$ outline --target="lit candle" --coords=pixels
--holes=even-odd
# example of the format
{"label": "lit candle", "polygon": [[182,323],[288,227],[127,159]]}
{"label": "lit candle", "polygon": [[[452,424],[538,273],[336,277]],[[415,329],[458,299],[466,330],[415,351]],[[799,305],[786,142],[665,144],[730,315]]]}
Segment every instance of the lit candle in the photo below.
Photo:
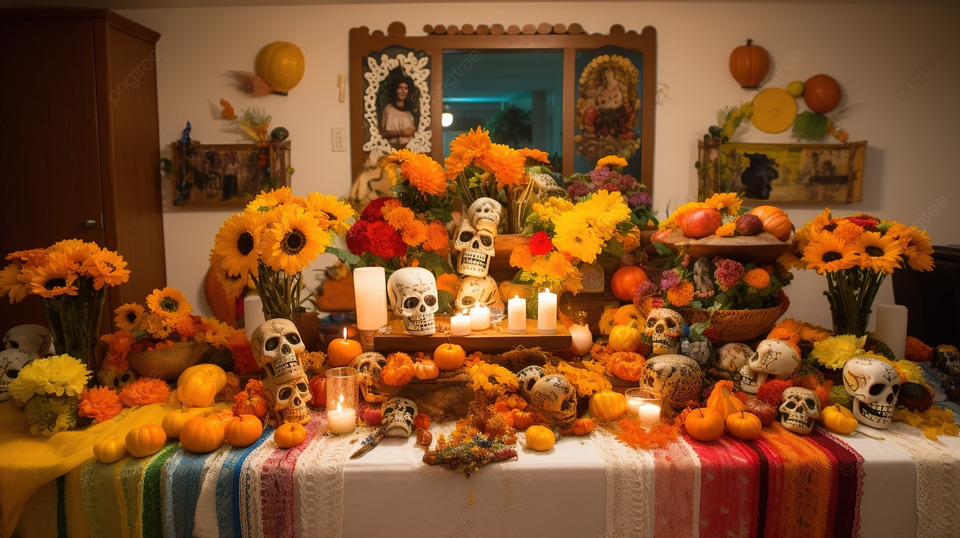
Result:
{"label": "lit candle", "polygon": [[645,401],[640,403],[637,409],[637,416],[639,420],[643,425],[650,426],[654,425],[660,420],[661,410],[660,405],[650,401]]}
{"label": "lit candle", "polygon": [[352,432],[356,426],[356,409],[358,405],[358,391],[357,370],[349,367],[335,367],[327,370],[325,377],[327,419],[329,432],[338,434]]}
{"label": "lit candle", "polygon": [[654,395],[646,388],[641,387],[628,389],[625,393],[627,404],[626,412],[628,416],[635,417],[645,426],[651,426],[656,424],[660,420],[661,408],[660,399],[652,396]]}
{"label": "lit candle", "polygon": [[343,338],[333,340],[328,344],[327,353],[327,357],[332,366],[347,366],[358,356],[363,352],[362,346],[358,341],[346,338],[347,334],[347,330],[344,326],[343,333]]}
{"label": "lit candle", "polygon": [[471,318],[464,313],[458,313],[451,318],[451,327],[450,331],[452,336],[464,336],[469,335],[471,327]]}
{"label": "lit candle", "polygon": [[358,328],[363,331],[376,330],[387,324],[387,304],[385,271],[383,267],[360,267],[353,271],[357,321]]}
{"label": "lit candle", "polygon": [[470,329],[473,331],[481,331],[489,328],[490,324],[490,310],[487,306],[479,305],[470,309],[469,315],[470,317]]}
{"label": "lit candle", "polygon": [[249,341],[254,330],[265,321],[262,305],[262,301],[259,295],[253,294],[245,297],[243,301],[244,309],[244,328]]}
{"label": "lit candle", "polygon": [[573,324],[568,329],[572,339],[573,347],[580,356],[586,355],[593,348],[593,339],[591,331],[587,325],[577,324]]}
{"label": "lit candle", "polygon": [[327,417],[329,432],[340,434],[353,432],[356,425],[356,411],[352,408],[343,408],[342,403],[338,402],[336,409],[328,410]]}
{"label": "lit candle", "polygon": [[508,332],[518,334],[526,333],[526,300],[517,296],[508,300]]}
{"label": "lit candle", "polygon": [[908,310],[906,306],[894,304],[877,304],[876,328],[875,333],[877,339],[885,343],[894,353],[897,359],[905,359],[905,348],[907,332]]}
{"label": "lit candle", "polygon": [[544,334],[551,334],[556,333],[557,311],[557,294],[550,292],[548,288],[538,294],[538,323],[537,332]]}

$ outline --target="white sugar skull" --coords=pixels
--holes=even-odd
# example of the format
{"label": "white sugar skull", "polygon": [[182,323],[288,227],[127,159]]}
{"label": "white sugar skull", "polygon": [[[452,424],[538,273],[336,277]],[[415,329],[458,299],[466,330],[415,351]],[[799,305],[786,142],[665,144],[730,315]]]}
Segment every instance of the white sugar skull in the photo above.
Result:
{"label": "white sugar skull", "polygon": [[294,322],[279,317],[264,322],[255,329],[251,336],[251,344],[255,358],[258,364],[264,371],[267,378],[277,385],[299,378],[305,374],[296,355],[306,349]]}
{"label": "white sugar skull", "polygon": [[380,377],[382,370],[386,363],[386,359],[384,355],[376,352],[365,352],[354,359],[349,365],[358,371],[358,381],[362,395],[365,401],[371,403],[380,403],[385,401],[389,396],[387,386],[380,382]]}
{"label": "white sugar skull", "polygon": [[684,321],[681,315],[672,309],[664,308],[655,308],[650,311],[646,319],[645,334],[651,338],[652,346],[652,353],[656,355],[665,354],[674,354],[679,351]]}
{"label": "white sugar skull", "polygon": [[951,376],[960,376],[960,353],[956,347],[952,345],[945,344],[934,347],[932,359],[932,365],[939,370]]}
{"label": "white sugar skull", "polygon": [[546,370],[540,366],[536,365],[531,365],[521,369],[516,375],[521,393],[529,402],[531,399],[532,390],[537,381],[547,375]]}
{"label": "white sugar skull", "polygon": [[801,434],[809,434],[813,429],[815,420],[820,416],[820,401],[818,397],[812,390],[798,387],[789,387],[783,393],[781,399],[781,405],[778,409],[779,421],[785,429]]}
{"label": "white sugar skull", "polygon": [[482,197],[475,200],[468,208],[465,214],[465,218],[471,222],[476,227],[479,222],[484,221],[493,223],[497,227],[501,219],[502,205],[497,201],[488,197]]}
{"label": "white sugar skull", "polygon": [[673,409],[679,409],[685,407],[688,401],[698,399],[701,391],[704,377],[703,373],[697,362],[690,358],[679,354],[667,354],[653,357],[646,362],[639,386],[649,388],[663,396],[664,411],[666,416],[672,416]]}
{"label": "white sugar skull", "polygon": [[738,372],[746,365],[749,359],[753,354],[753,350],[748,345],[741,343],[727,343],[720,347],[717,353],[717,367],[728,372]]}
{"label": "white sugar skull", "polygon": [[694,359],[702,369],[707,369],[712,365],[714,353],[712,343],[708,341],[693,341],[684,339],[681,343],[680,348],[680,354]]}
{"label": "white sugar skull", "polygon": [[12,397],[9,392],[9,384],[16,379],[24,366],[31,361],[39,356],[37,353],[25,349],[15,348],[0,350],[0,402],[8,400]]}
{"label": "white sugar skull", "polygon": [[438,309],[438,292],[435,276],[427,269],[420,267],[406,267],[395,271],[389,278],[387,283],[389,300],[395,315],[402,317],[404,327],[408,334],[416,336],[426,336],[434,334],[436,330],[434,316]]}
{"label": "white sugar skull", "polygon": [[576,416],[577,407],[576,390],[566,377],[560,374],[547,374],[535,382],[530,392],[532,406],[539,411],[542,415],[556,423],[561,431],[572,426]]}
{"label": "white sugar skull", "polygon": [[755,395],[758,386],[764,382],[770,377],[785,378],[793,374],[799,366],[801,361],[800,355],[795,347],[786,341],[775,339],[765,339],[758,345],[757,350],[749,359],[747,365],[741,369],[741,390]]}
{"label": "white sugar skull", "polygon": [[296,423],[305,424],[310,421],[311,415],[307,403],[312,397],[309,387],[307,377],[304,375],[299,378],[280,384],[274,384],[265,379],[264,386],[267,397],[272,401],[273,412],[278,424],[287,423]]}
{"label": "white sugar skull", "polygon": [[853,413],[860,423],[879,429],[885,429],[891,425],[893,413],[901,386],[899,375],[890,364],[872,357],[853,357],[844,364],[842,377],[845,389],[854,397]]}
{"label": "white sugar skull", "polygon": [[52,336],[48,328],[42,325],[36,324],[22,324],[14,327],[7,331],[3,338],[3,348],[7,349],[16,348],[22,349],[36,353],[39,356],[48,356],[54,354],[54,348]]}
{"label": "white sugar skull", "polygon": [[415,402],[409,399],[401,397],[393,397],[385,401],[382,407],[382,425],[386,436],[393,437],[409,437],[415,431],[414,419],[418,412],[417,406]]}
{"label": "white sugar skull", "polygon": [[495,254],[494,244],[500,217],[501,207],[499,203],[489,198],[479,198],[470,206],[460,224],[454,238],[454,249],[459,252],[457,271],[460,275],[482,277],[487,275],[492,258]]}
{"label": "white sugar skull", "polygon": [[469,276],[463,279],[459,287],[455,301],[455,305],[460,311],[479,305],[490,307],[502,306],[498,286],[494,278],[488,275],[481,277]]}

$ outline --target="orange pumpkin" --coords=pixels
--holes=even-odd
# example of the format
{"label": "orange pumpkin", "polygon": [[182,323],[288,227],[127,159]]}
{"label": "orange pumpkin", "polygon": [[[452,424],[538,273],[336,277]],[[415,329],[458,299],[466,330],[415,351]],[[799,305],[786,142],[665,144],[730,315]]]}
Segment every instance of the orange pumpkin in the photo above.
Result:
{"label": "orange pumpkin", "polygon": [[260,418],[254,415],[248,414],[244,414],[227,422],[224,428],[226,441],[236,447],[246,447],[252,444],[259,438],[263,431],[263,427]]}
{"label": "orange pumpkin", "polygon": [[551,449],[555,446],[556,437],[552,430],[544,426],[538,425],[529,426],[525,431],[525,437],[527,446],[532,450],[541,451],[546,451]]}
{"label": "orange pumpkin", "polygon": [[99,462],[109,464],[117,461],[127,453],[125,438],[123,435],[117,434],[106,437],[96,442],[93,447],[94,455]]}
{"label": "orange pumpkin", "polygon": [[575,435],[580,436],[589,434],[594,429],[596,425],[595,421],[589,418],[583,417],[585,418],[579,418],[575,420],[571,428],[562,432],[563,435]]}
{"label": "orange pumpkin", "polygon": [[611,281],[611,290],[614,296],[621,301],[632,302],[637,289],[642,283],[648,279],[646,272],[641,268],[637,266],[629,266],[625,265],[617,269],[612,276]]}
{"label": "orange pumpkin", "polygon": [[216,414],[199,415],[192,418],[184,424],[180,432],[180,442],[184,449],[196,453],[207,453],[217,449],[222,445],[225,439],[225,428],[220,416]]}
{"label": "orange pumpkin", "polygon": [[414,362],[414,374],[417,379],[424,380],[434,379],[438,377],[439,373],[439,368],[434,360],[430,359],[422,359]]}
{"label": "orange pumpkin", "polygon": [[388,385],[399,387],[406,385],[414,376],[414,366],[410,357],[404,353],[399,352],[388,355],[385,365],[382,369],[380,378],[382,382]]}
{"label": "orange pumpkin", "polygon": [[309,383],[309,389],[312,397],[311,398],[310,405],[317,407],[326,407],[326,379],[324,374],[317,374],[310,378]]}
{"label": "orange pumpkin", "polygon": [[684,427],[689,435],[695,439],[708,442],[718,439],[724,432],[725,424],[724,420],[717,411],[707,408],[697,408],[687,414],[684,420]]}
{"label": "orange pumpkin", "polygon": [[455,370],[463,366],[467,355],[461,345],[449,343],[445,343],[437,347],[434,352],[432,358],[441,371],[448,371]]}
{"label": "orange pumpkin", "polygon": [[298,423],[285,423],[275,429],[274,435],[274,439],[279,448],[291,448],[296,446],[303,442],[306,437],[306,430],[304,426]]}
{"label": "orange pumpkin", "polygon": [[642,377],[646,362],[641,354],[634,353],[620,353],[606,364],[606,368],[608,372],[620,379],[633,382],[638,381]]}
{"label": "orange pumpkin", "polygon": [[829,75],[823,74],[818,74],[811,77],[804,82],[804,89],[803,98],[805,103],[810,110],[819,114],[824,114],[832,110],[838,105],[842,98],[843,93],[837,81]]}
{"label": "orange pumpkin", "polygon": [[725,386],[724,381],[720,381],[714,387],[706,402],[706,407],[716,411],[725,419],[730,415],[743,411],[744,407],[744,403],[733,395]]}
{"label": "orange pumpkin", "polygon": [[162,427],[157,424],[148,424],[135,428],[126,434],[125,440],[126,448],[132,456],[140,458],[152,455],[161,449],[167,440],[167,436]]}
{"label": "orange pumpkin", "polygon": [[786,241],[789,239],[793,226],[785,212],[776,206],[762,205],[752,209],[749,213],[758,216],[763,224],[763,229],[781,241]]}
{"label": "orange pumpkin", "polygon": [[179,376],[177,382],[177,393],[180,400],[183,404],[199,407],[212,407],[216,394],[226,386],[227,379],[226,372],[220,367],[214,364],[204,363],[188,367]]}
{"label": "orange pumpkin", "polygon": [[214,316],[219,320],[234,328],[238,328],[239,326],[236,310],[236,300],[230,299],[216,275],[217,273],[211,265],[206,274],[204,281],[204,294],[208,304]]}
{"label": "orange pumpkin", "polygon": [[[635,305],[631,303],[617,308],[613,316],[613,326],[620,325],[629,325],[631,321],[636,321],[637,325],[641,325],[645,323],[646,316],[642,314],[639,308]],[[606,333],[609,334],[612,329],[612,325]]]}
{"label": "orange pumpkin", "polygon": [[508,414],[508,422],[512,420],[512,424],[515,429],[523,429],[540,422],[539,418],[536,413],[532,412],[524,411],[518,408],[513,408]]}
{"label": "orange pumpkin", "polygon": [[760,435],[763,426],[759,418],[753,414],[742,410],[737,413],[730,414],[725,421],[726,430],[735,437],[742,440],[756,440]]}
{"label": "orange pumpkin", "polygon": [[174,410],[167,413],[161,421],[161,426],[167,436],[172,439],[179,439],[180,433],[185,423],[197,415],[192,412],[183,409],[181,410]]}
{"label": "orange pumpkin", "polygon": [[588,407],[591,414],[600,422],[611,422],[621,417],[626,411],[626,398],[623,394],[615,392],[611,390],[603,390],[593,394],[588,401]]}
{"label": "orange pumpkin", "polygon": [[635,351],[640,344],[642,335],[640,331],[636,320],[632,320],[626,325],[615,325],[611,330],[608,341],[611,347],[616,351]]}
{"label": "orange pumpkin", "polygon": [[762,47],[752,44],[752,40],[748,39],[745,45],[736,47],[730,55],[729,64],[730,71],[735,80],[744,88],[757,88],[768,73],[770,65],[769,53]]}

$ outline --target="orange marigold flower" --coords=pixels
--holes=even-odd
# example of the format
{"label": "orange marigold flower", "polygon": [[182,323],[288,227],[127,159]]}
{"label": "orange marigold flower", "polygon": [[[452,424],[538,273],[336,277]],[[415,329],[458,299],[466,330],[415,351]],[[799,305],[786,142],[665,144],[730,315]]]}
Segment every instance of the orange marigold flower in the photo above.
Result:
{"label": "orange marigold flower", "polygon": [[405,244],[412,247],[418,246],[424,243],[428,237],[427,225],[420,221],[416,220],[412,220],[401,230],[401,236]]}
{"label": "orange marigold flower", "polygon": [[719,237],[733,237],[735,233],[735,223],[733,222],[723,223],[715,232],[715,235]]}
{"label": "orange marigold flower", "polygon": [[747,284],[756,289],[764,289],[770,285],[770,274],[759,268],[753,268],[744,275],[744,280]]}
{"label": "orange marigold flower", "polygon": [[538,162],[549,165],[549,156],[547,152],[537,149],[529,148],[525,147],[518,150],[516,150],[528,160]]}
{"label": "orange marigold flower", "polygon": [[456,295],[460,281],[459,277],[454,273],[445,273],[438,276],[436,280],[438,290],[448,291],[452,295]]}
{"label": "orange marigold flower", "polygon": [[667,300],[675,306],[687,306],[692,301],[694,293],[694,287],[692,283],[688,281],[681,281],[681,282],[667,290]]}
{"label": "orange marigold flower", "polygon": [[446,228],[442,222],[437,220],[428,224],[426,231],[427,237],[423,245],[424,250],[431,252],[437,252],[445,255],[450,249],[450,242]]}
{"label": "orange marigold flower", "polygon": [[489,132],[480,127],[478,127],[460,135],[451,142],[449,156],[445,159],[444,164],[447,179],[452,179],[459,175],[467,166],[471,165],[478,156],[489,149],[491,145],[491,141],[489,137]]}
{"label": "orange marigold flower", "polygon": [[423,194],[438,196],[443,195],[447,190],[448,185],[444,170],[441,165],[425,154],[414,154],[410,158],[401,164],[401,174],[408,180],[410,184]]}
{"label": "orange marigold flower", "polygon": [[511,253],[509,261],[510,265],[521,269],[528,272],[533,266],[533,257],[528,247],[524,245],[515,248]]}
{"label": "orange marigold flower", "polygon": [[164,381],[156,378],[146,377],[141,377],[121,390],[119,397],[121,401],[125,406],[142,405],[153,403],[158,403],[166,401],[169,396],[169,387]]}
{"label": "orange marigold flower", "polygon": [[104,422],[111,419],[119,414],[123,410],[123,405],[117,393],[112,390],[102,386],[98,386],[90,389],[84,388],[80,396],[77,406],[79,416],[91,418],[97,423]]}
{"label": "orange marigold flower", "polygon": [[476,164],[481,168],[493,174],[497,181],[498,186],[511,186],[521,184],[526,176],[525,163],[525,157],[517,151],[504,144],[492,144],[489,150],[480,155],[476,160]]}

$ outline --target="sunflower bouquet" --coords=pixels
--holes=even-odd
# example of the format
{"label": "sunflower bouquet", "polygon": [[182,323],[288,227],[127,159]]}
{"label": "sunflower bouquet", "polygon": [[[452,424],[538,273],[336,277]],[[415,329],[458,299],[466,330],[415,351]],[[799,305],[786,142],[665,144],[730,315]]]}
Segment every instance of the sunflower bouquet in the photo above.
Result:
{"label": "sunflower bouquet", "polygon": [[833,217],[828,208],[797,231],[792,249],[781,257],[781,261],[797,268],[814,270],[827,278],[826,295],[830,306],[835,333],[864,336],[875,297],[886,276],[903,267],[921,271],[933,270],[933,250],[930,237],[916,226],[907,226],[899,222],[881,219],[865,214],[857,214],[847,217]]}
{"label": "sunflower bouquet", "polygon": [[645,185],[639,182],[631,174],[621,174],[622,169],[628,164],[625,158],[614,155],[609,155],[600,159],[593,170],[588,173],[574,174],[566,179],[566,190],[571,199],[576,202],[588,195],[601,189],[611,192],[616,191],[622,194],[632,212],[632,217],[635,224],[640,227],[645,227],[650,221],[655,226],[659,223],[652,210],[652,199],[647,190]]}
{"label": "sunflower bouquet", "polygon": [[262,300],[265,317],[293,319],[300,311],[300,298],[303,286],[302,270],[324,252],[336,236],[345,234],[348,228],[347,221],[356,215],[351,207],[333,196],[310,192],[306,197],[294,196],[289,186],[261,192],[241,212],[230,216],[218,231],[210,258],[219,280],[230,298],[236,298],[252,282]]}

